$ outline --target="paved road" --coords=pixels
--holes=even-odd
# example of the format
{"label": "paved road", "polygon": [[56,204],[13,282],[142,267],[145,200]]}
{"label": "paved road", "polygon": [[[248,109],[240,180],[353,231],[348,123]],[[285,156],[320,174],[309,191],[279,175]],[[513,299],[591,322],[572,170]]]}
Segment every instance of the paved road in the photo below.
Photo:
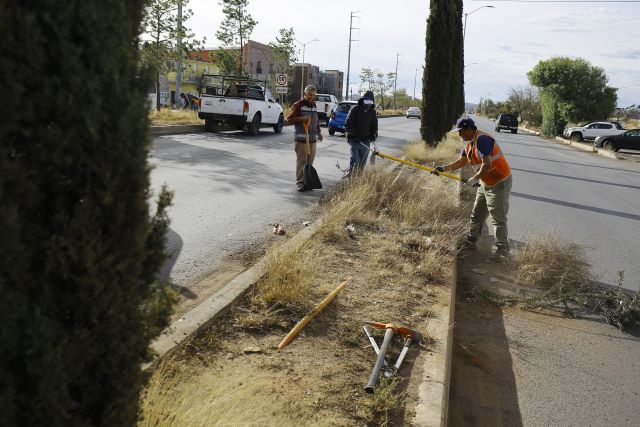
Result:
{"label": "paved road", "polygon": [[[256,138],[244,132],[206,133],[155,137],[150,162],[154,168],[151,174],[152,186],[156,192],[164,183],[175,192],[174,203],[169,212],[172,221],[169,236],[169,249],[173,256],[162,273],[177,285],[188,287],[217,269],[225,256],[261,241],[271,233],[271,223],[280,222],[286,228],[310,219],[310,209],[343,175],[335,166],[338,161],[343,169],[349,164],[349,147],[341,133],[330,137],[324,128],[325,141],[319,144],[315,165],[326,190],[302,193],[295,192],[295,155],[293,151],[292,127],[285,127],[282,134],[275,134],[271,129],[264,129]],[[419,140],[419,121],[402,117],[381,119],[378,143],[381,149],[394,152],[409,140]]]}
{"label": "paved road", "polygon": [[616,160],[581,151],[528,134],[494,133],[492,120],[474,116],[479,127],[495,136],[507,157],[514,177],[509,216],[510,238],[521,241],[526,231],[541,233],[549,231],[556,232],[564,238],[579,242],[585,246],[588,259],[599,282],[609,285],[617,285],[618,270],[625,270],[624,288],[640,289],[640,265],[638,259],[640,228],[640,163],[630,160]]}

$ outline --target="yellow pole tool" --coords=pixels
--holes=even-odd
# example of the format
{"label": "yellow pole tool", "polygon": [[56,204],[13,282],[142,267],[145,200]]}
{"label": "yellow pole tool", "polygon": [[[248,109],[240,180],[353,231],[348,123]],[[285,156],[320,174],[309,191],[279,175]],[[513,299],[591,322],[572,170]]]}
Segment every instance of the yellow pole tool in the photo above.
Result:
{"label": "yellow pole tool", "polygon": [[350,276],[320,302],[313,311],[306,315],[286,336],[280,343],[277,350],[281,350],[285,347],[305,328],[307,324],[321,312],[337,295],[346,285],[350,281],[352,277]]}
{"label": "yellow pole tool", "polygon": [[[435,169],[424,166],[407,160],[402,159],[374,150],[373,151],[373,155],[377,155],[381,157],[411,166],[420,169],[430,172],[433,172]],[[442,172],[438,172],[437,175],[440,176],[444,176],[459,181],[464,182],[464,180],[458,176]]]}

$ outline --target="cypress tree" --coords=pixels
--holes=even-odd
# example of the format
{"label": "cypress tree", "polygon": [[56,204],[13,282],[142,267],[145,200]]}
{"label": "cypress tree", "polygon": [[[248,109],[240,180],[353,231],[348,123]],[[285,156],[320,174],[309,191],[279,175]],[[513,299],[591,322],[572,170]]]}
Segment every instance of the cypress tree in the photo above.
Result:
{"label": "cypress tree", "polygon": [[154,216],[149,217],[149,182],[146,90],[151,80],[138,67],[138,41],[144,0],[113,0],[108,5],[98,0],[69,1],[65,2],[0,0],[0,55],[4,97],[0,107],[0,281],[0,343],[0,424],[11,426],[135,425],[138,415],[138,395],[144,379],[139,366],[149,358],[149,343],[167,323],[172,297],[166,285],[158,283],[156,273],[164,260],[164,237],[168,222],[165,211],[172,195],[162,190]]}
{"label": "cypress tree", "polygon": [[460,112],[459,107],[463,95],[459,93],[462,89],[463,78],[460,74],[462,70],[462,49],[461,22],[462,0],[430,0],[430,14],[427,21],[425,62],[423,77],[423,111],[421,123],[421,135],[426,144],[433,145],[442,139],[451,128],[452,118]]}

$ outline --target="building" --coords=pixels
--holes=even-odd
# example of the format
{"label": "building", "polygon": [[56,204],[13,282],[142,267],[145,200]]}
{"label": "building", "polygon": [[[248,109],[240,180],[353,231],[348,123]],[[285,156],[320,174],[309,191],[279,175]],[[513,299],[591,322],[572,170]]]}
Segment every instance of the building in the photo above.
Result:
{"label": "building", "polygon": [[343,86],[344,80],[344,72],[337,70],[325,70],[321,76],[321,82],[319,90],[322,93],[331,94],[335,96],[339,99],[342,99]]}
{"label": "building", "polygon": [[[191,53],[189,59],[185,60],[182,64],[183,69],[181,83],[181,91],[187,93],[198,94],[198,78],[203,74],[217,74],[219,71],[218,66],[215,64],[214,49],[202,49]],[[168,90],[170,94],[171,105],[176,103],[176,98],[179,94],[175,94],[176,84],[176,70],[177,64],[173,62],[171,71],[167,73]]]}
{"label": "building", "polygon": [[[294,99],[302,96],[303,87],[312,84],[316,86],[318,93],[334,94],[338,99],[342,99],[344,72],[337,70],[331,70],[321,71],[319,67],[308,63],[298,63],[295,67],[294,77],[289,83],[288,88]],[[304,81],[301,81],[301,76],[304,70]]]}

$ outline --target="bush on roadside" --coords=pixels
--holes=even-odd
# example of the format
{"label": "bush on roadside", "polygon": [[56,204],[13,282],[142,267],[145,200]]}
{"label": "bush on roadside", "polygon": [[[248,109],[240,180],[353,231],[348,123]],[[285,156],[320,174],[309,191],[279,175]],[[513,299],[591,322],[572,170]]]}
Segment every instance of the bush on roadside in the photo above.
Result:
{"label": "bush on roadside", "polygon": [[104,2],[90,0],[81,2],[0,2],[0,34],[3,65],[0,69],[6,102],[0,103],[0,171],[0,312],[2,351],[0,355],[0,409],[2,425],[23,426],[135,425],[138,418],[138,395],[144,380],[140,365],[149,359],[149,342],[166,325],[172,298],[169,288],[157,282],[157,272],[164,259],[164,242],[168,221],[165,210],[172,196],[164,190],[160,195],[155,215],[149,218],[149,184],[146,89],[149,81],[139,69],[136,47],[144,2],[117,0],[105,7]]}

